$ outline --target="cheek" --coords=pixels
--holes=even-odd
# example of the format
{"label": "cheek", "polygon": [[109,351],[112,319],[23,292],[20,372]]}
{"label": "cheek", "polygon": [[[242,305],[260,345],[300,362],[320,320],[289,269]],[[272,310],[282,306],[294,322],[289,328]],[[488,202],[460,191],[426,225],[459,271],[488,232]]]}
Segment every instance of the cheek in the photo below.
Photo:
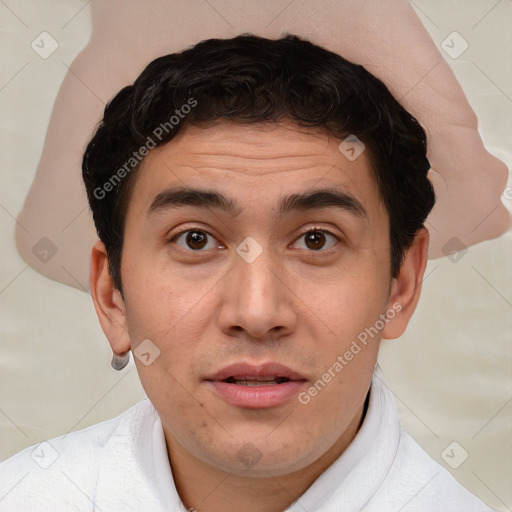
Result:
{"label": "cheek", "polygon": [[323,276],[306,276],[295,280],[294,290],[306,307],[305,311],[310,319],[306,321],[318,325],[329,340],[329,347],[336,347],[341,350],[344,344],[356,338],[361,331],[374,325],[379,316],[385,308],[389,292],[389,279],[374,265],[366,264],[362,260],[359,265],[346,266],[336,269],[331,269]]}
{"label": "cheek", "polygon": [[314,381],[302,396],[301,402],[313,417],[329,416],[332,423],[338,423],[344,421],[346,417],[356,413],[355,406],[363,400],[371,378],[378,353],[383,325],[380,315],[385,312],[389,285],[388,280],[368,265],[364,268],[343,271],[341,276],[333,276],[332,285],[305,286],[301,293],[305,297],[309,297],[307,316],[303,318],[306,325],[317,325],[316,329],[312,333],[313,344],[305,349],[314,351],[315,357],[314,364],[310,368],[315,377]]}
{"label": "cheek", "polygon": [[202,400],[194,385],[185,379],[183,375],[175,375],[173,369],[162,361],[155,361],[152,367],[142,367],[138,364],[139,376],[143,387],[160,417],[167,433],[169,433],[183,445],[187,451],[202,459],[204,447],[213,445],[215,443],[228,444],[234,440],[229,436],[225,428],[221,428],[216,414],[212,414],[208,403]]}
{"label": "cheek", "polygon": [[[212,286],[208,279],[191,279],[190,270],[184,270],[177,265],[171,265],[164,251],[159,251],[156,257],[150,254],[138,256],[131,254],[135,251],[127,251],[127,256],[123,265],[123,285],[126,299],[127,315],[130,334],[134,334],[141,339],[148,338],[156,340],[164,340],[170,336],[174,337],[174,332],[179,331],[198,308]],[[139,341],[132,339],[135,344]]]}
{"label": "cheek", "polygon": [[[194,416],[198,413],[196,401],[189,399],[195,392],[193,387],[198,383],[195,378],[197,361],[201,360],[201,341],[207,328],[208,316],[206,309],[209,303],[206,289],[202,286],[190,286],[183,279],[176,275],[163,277],[159,272],[148,272],[138,283],[134,278],[130,286],[126,287],[126,306],[127,322],[134,358],[142,385],[156,407],[167,408],[171,403],[175,414],[180,409],[180,417]],[[150,339],[149,353],[158,355],[148,366],[143,359],[139,357],[144,346],[148,344]]]}

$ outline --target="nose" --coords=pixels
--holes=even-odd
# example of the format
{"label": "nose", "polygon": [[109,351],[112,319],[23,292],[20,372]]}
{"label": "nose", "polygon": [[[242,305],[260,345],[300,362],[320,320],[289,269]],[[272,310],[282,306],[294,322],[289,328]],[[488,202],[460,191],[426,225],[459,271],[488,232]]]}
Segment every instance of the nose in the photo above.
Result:
{"label": "nose", "polygon": [[242,332],[247,337],[264,341],[271,338],[275,339],[291,333],[295,330],[297,319],[297,309],[296,298],[287,280],[281,264],[265,251],[255,260],[249,263],[239,257],[235,257],[234,268],[229,272],[224,281],[223,300],[218,320],[222,331],[231,336],[239,336]]}

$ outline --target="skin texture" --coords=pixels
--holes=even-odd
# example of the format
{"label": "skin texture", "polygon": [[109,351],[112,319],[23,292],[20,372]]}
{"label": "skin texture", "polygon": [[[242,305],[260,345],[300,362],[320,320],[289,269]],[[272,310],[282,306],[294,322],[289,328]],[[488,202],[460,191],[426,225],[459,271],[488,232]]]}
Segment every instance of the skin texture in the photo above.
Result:
{"label": "skin texture", "polygon": [[[366,151],[352,163],[338,151],[339,140],[289,124],[244,125],[225,123],[206,129],[187,127],[171,142],[150,152],[138,171],[127,213],[122,261],[123,296],[113,287],[102,242],[92,249],[90,287],[99,320],[115,354],[122,354],[150,338],[161,354],[147,367],[134,357],[143,387],[157,410],[163,425],[176,486],[185,505],[202,511],[279,511],[287,507],[343,452],[358,431],[381,339],[401,336],[417,304],[427,258],[428,232],[420,229],[396,279],[391,279],[387,212],[381,202]],[[215,394],[205,378],[231,363],[240,361],[256,364],[272,361],[282,363],[307,378],[304,389],[308,389],[349,347],[358,334],[374,324],[394,304],[401,304],[401,311],[306,405],[295,396],[270,409],[249,409],[231,405]],[[306,192],[332,186],[355,197],[367,211],[365,217],[334,207],[277,215],[277,204],[284,195]],[[235,217],[217,208],[191,206],[163,209],[147,214],[152,201],[161,192],[177,185],[218,191],[236,201],[241,209]],[[211,235],[203,252],[190,249],[184,236],[175,239],[177,231],[197,228]],[[264,250],[256,260],[249,264],[235,252],[238,245],[250,235]],[[314,250],[307,246],[303,232],[312,227],[331,232],[338,239],[326,234],[324,247]],[[238,454],[249,442],[261,457],[252,467],[246,467]]]}
{"label": "skin texture", "polygon": [[[477,129],[477,119],[452,71],[407,0],[300,0],[216,1],[215,6],[202,0],[148,0],[142,3],[124,0],[92,1],[91,8],[93,31],[90,42],[71,64],[56,100],[37,173],[19,217],[16,232],[17,247],[24,260],[37,271],[50,278],[85,291],[88,287],[88,254],[97,237],[80,176],[80,162],[83,151],[101,117],[105,104],[124,86],[133,82],[145,66],[153,59],[185,48],[211,37],[226,38],[248,32],[268,38],[278,38],[287,33],[296,34],[362,65],[385,83],[397,100],[420,121],[428,136],[428,156],[432,169],[429,176],[435,187],[437,200],[427,224],[431,234],[430,257],[438,258],[446,254],[445,246],[454,236],[467,246],[499,236],[510,227],[510,217],[500,198],[507,181],[507,166],[486,151]],[[41,237],[48,237],[58,249],[54,258],[43,263],[31,250]]]}

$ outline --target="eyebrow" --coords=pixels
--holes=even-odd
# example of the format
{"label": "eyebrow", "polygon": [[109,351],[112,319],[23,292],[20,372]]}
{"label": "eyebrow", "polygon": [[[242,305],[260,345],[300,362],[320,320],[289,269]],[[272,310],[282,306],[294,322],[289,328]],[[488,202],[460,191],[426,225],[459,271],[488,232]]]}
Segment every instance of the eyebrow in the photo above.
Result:
{"label": "eyebrow", "polygon": [[[362,204],[351,193],[332,188],[326,188],[300,193],[296,193],[282,197],[278,204],[278,216],[281,217],[295,211],[304,211],[332,207],[336,207],[363,219],[367,219],[367,213]],[[219,192],[193,188],[181,187],[166,190],[158,194],[152,202],[147,212],[148,215],[165,210],[188,206],[204,208],[216,208],[224,211],[234,217],[241,213],[242,209],[237,200],[227,197]]]}

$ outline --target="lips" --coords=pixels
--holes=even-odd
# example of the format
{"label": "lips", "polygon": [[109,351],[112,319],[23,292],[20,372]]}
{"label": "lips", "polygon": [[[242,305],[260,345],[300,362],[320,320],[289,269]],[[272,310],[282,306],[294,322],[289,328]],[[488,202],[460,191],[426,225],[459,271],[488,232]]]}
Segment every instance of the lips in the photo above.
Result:
{"label": "lips", "polygon": [[254,365],[243,363],[237,363],[226,367],[205,379],[215,394],[229,404],[238,407],[250,409],[265,409],[279,406],[285,403],[302,389],[307,381],[302,375],[279,363],[268,363],[260,365]]}

